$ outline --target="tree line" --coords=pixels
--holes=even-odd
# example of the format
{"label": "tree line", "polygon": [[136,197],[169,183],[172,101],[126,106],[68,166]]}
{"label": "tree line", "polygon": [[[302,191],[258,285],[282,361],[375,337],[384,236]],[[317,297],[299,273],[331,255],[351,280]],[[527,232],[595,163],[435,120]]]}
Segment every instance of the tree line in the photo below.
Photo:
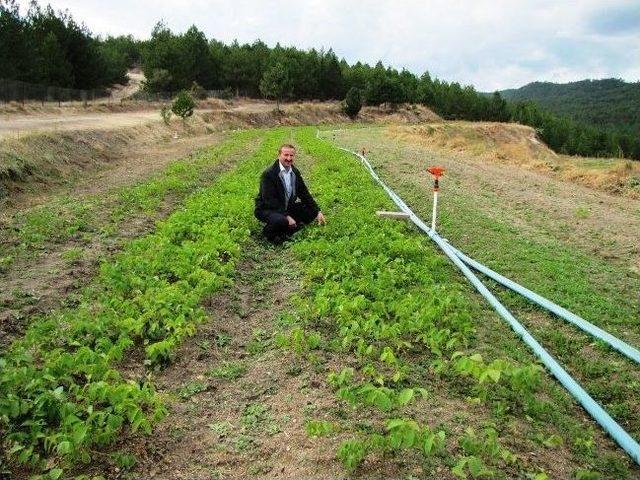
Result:
{"label": "tree line", "polygon": [[343,59],[338,59],[333,51],[304,50],[277,45],[271,48],[259,40],[251,44],[240,44],[236,42],[226,45],[214,39],[210,40],[194,26],[182,34],[175,34],[160,22],[155,27],[149,40],[142,45],[141,52],[142,67],[147,79],[145,86],[149,91],[170,91],[190,88],[194,81],[203,89],[227,89],[234,94],[251,97],[273,96],[278,100],[332,99],[341,101],[351,89],[356,89],[361,102],[367,105],[419,103],[427,106],[445,119],[478,121],[517,122],[534,127],[543,140],[554,150],[561,153],[589,156],[623,157],[640,159],[640,137],[628,131],[583,123],[547,111],[532,102],[508,102],[498,92],[488,95],[476,91],[474,87],[432,78],[428,72],[419,77],[408,71],[385,67],[380,61],[374,66],[359,62],[350,65]]}
{"label": "tree line", "polygon": [[15,0],[0,0],[0,77],[6,79],[59,87],[82,89],[93,89],[126,82],[126,73],[132,62],[139,61],[137,56],[138,44],[132,37],[108,38],[104,40],[92,36],[90,31],[83,25],[79,25],[68,12],[56,12],[49,6],[42,8],[34,2],[30,4],[28,11],[22,16]]}
{"label": "tree line", "polygon": [[343,100],[350,90],[358,93],[354,97],[366,105],[422,103],[444,118],[454,120],[517,122],[536,128],[544,141],[553,149],[562,153],[590,156],[613,156],[640,159],[640,138],[632,133],[582,123],[549,112],[530,102],[507,102],[498,92],[488,95],[476,91],[474,87],[432,78],[428,72],[418,76],[409,71],[385,67],[380,61],[373,66],[360,62],[350,65],[331,50],[305,50],[278,45],[271,47],[259,40],[249,44],[232,43],[227,45],[215,39],[209,39],[195,26],[177,35],[161,22],[154,27],[148,40],[138,41],[129,36],[96,38],[83,26],[78,25],[68,13],[55,12],[49,7],[42,9],[33,3],[24,17],[20,16],[14,0],[0,0],[0,64],[4,77],[51,85],[79,88],[93,88],[125,81],[127,69],[135,64],[141,66],[146,78],[143,88],[149,92],[177,92],[184,89],[209,90],[226,90],[228,95],[259,97],[269,96],[278,100]]}

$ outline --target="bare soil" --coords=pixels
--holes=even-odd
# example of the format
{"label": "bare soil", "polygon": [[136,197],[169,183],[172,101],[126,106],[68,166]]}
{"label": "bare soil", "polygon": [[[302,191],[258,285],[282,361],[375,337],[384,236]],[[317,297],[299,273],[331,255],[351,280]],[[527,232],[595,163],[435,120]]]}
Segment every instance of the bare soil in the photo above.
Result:
{"label": "bare soil", "polygon": [[[159,111],[162,104],[148,103],[125,103],[120,104],[88,106],[89,107],[61,107],[51,106],[47,108],[34,105],[29,108],[0,111],[0,138],[15,137],[19,138],[34,132],[52,132],[99,129],[105,130],[123,127],[144,125],[149,122],[161,123]],[[343,122],[349,119],[340,112],[340,102],[300,102],[281,105],[281,112],[278,112],[284,123],[316,123],[298,118],[307,113],[318,122]],[[359,117],[359,121],[415,122],[434,121],[440,118],[423,106],[402,106],[393,107],[384,105],[379,107],[364,107]],[[276,109],[275,102],[244,99],[226,101],[211,99],[199,102],[196,114],[205,115],[226,112],[238,117],[254,114],[272,114]]]}
{"label": "bare soil", "polygon": [[[296,268],[287,260],[286,247],[275,247],[252,240],[246,248],[243,261],[238,266],[234,286],[211,297],[205,304],[210,319],[180,349],[173,364],[155,376],[154,383],[169,403],[169,418],[158,425],[152,435],[126,439],[116,448],[135,454],[139,461],[129,478],[189,480],[219,478],[235,479],[254,478],[340,478],[343,470],[335,457],[338,438],[314,440],[305,433],[306,419],[335,408],[335,396],[325,385],[323,376],[309,368],[305,359],[274,347],[273,336],[278,315],[292,308],[289,298],[301,288]],[[119,478],[117,466],[106,464],[93,466],[91,473],[105,475],[109,478]],[[242,372],[229,379],[213,374],[215,370],[230,364],[242,366]]]}

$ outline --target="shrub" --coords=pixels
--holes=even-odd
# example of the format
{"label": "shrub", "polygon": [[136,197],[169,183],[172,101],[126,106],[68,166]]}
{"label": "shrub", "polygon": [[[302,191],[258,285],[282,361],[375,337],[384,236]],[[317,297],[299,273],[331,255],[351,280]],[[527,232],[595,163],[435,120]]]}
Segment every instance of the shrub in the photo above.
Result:
{"label": "shrub", "polygon": [[347,93],[344,101],[342,106],[343,112],[351,118],[355,118],[358,114],[362,107],[362,99],[361,94],[359,89],[353,86]]}
{"label": "shrub", "polygon": [[227,87],[220,93],[219,98],[225,100],[231,100],[234,96],[234,92],[232,88],[231,87]]}
{"label": "shrub", "polygon": [[199,100],[203,100],[207,98],[208,94],[206,90],[200,85],[195,81],[191,84],[190,93],[192,97]]}
{"label": "shrub", "polygon": [[172,113],[171,109],[169,105],[163,105],[160,111],[160,114],[165,125],[169,125]]}
{"label": "shrub", "polygon": [[185,121],[187,117],[190,117],[193,113],[195,106],[195,102],[192,96],[185,90],[181,90],[178,94],[172,104],[171,111],[175,114],[179,116]]}
{"label": "shrub", "polygon": [[152,74],[147,80],[143,82],[142,86],[144,91],[149,92],[164,92],[170,90],[171,85],[173,81],[173,78],[169,71],[165,69],[154,69]]}

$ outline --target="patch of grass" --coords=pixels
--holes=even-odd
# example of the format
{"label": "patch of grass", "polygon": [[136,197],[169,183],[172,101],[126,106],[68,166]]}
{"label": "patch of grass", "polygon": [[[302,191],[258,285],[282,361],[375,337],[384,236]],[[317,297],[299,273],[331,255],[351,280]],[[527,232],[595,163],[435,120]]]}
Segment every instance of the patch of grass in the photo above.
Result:
{"label": "patch of grass", "polygon": [[223,348],[229,345],[231,341],[232,338],[230,334],[226,332],[222,331],[216,334],[215,342],[218,348]]}
{"label": "patch of grass", "polygon": [[234,443],[236,452],[243,453],[252,450],[257,446],[256,440],[250,436],[242,434],[237,437]]}
{"label": "patch of grass", "polygon": [[584,219],[589,217],[591,213],[589,209],[586,207],[580,207],[576,208],[575,213],[576,217]]}
{"label": "patch of grass", "polygon": [[243,427],[243,431],[250,435],[255,435],[263,432],[269,435],[273,435],[280,432],[280,427],[271,414],[269,407],[263,404],[250,404],[246,406],[241,419],[241,423]]}
{"label": "patch of grass", "polygon": [[60,255],[63,260],[70,265],[74,265],[78,264],[84,255],[84,249],[78,247],[74,247],[64,251]]}
{"label": "patch of grass", "polygon": [[184,385],[178,389],[176,393],[177,393],[179,397],[183,399],[187,399],[198,393],[204,392],[208,389],[208,385],[200,381],[193,381]]}
{"label": "patch of grass", "polygon": [[10,255],[5,255],[7,256],[1,256],[0,259],[0,274],[5,273],[6,273],[13,263],[14,261],[14,256]]}
{"label": "patch of grass", "polygon": [[24,249],[39,249],[48,241],[59,243],[67,240],[79,232],[88,231],[94,202],[75,202],[70,199],[66,198],[58,205],[47,205],[35,208],[28,212],[16,214],[15,219],[17,226],[17,237]]}
{"label": "patch of grass", "polygon": [[215,368],[209,372],[211,376],[224,379],[231,380],[237,379],[243,376],[247,372],[247,367],[245,363],[237,361],[231,361],[227,362],[223,362],[220,366]]}
{"label": "patch of grass", "polygon": [[256,329],[253,333],[253,337],[251,341],[247,344],[246,348],[247,352],[251,355],[259,355],[263,353],[270,348],[271,344],[271,339],[270,335],[266,330],[262,329]]}
{"label": "patch of grass", "polygon": [[227,421],[222,421],[224,422],[220,422],[209,424],[207,425],[213,432],[221,438],[227,437],[231,431],[233,427],[231,423]]}
{"label": "patch of grass", "polygon": [[274,467],[269,464],[260,462],[258,462],[251,465],[248,470],[248,473],[252,475],[264,475],[272,471]]}

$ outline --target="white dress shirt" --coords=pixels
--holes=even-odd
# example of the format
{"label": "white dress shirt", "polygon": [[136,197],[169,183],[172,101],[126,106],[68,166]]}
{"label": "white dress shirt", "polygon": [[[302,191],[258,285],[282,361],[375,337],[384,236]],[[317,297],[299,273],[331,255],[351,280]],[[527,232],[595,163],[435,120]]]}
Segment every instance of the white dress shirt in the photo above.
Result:
{"label": "white dress shirt", "polygon": [[280,170],[284,179],[285,186],[287,198],[288,200],[291,196],[292,192],[292,183],[291,178],[293,173],[291,168],[287,169],[279,162]]}

